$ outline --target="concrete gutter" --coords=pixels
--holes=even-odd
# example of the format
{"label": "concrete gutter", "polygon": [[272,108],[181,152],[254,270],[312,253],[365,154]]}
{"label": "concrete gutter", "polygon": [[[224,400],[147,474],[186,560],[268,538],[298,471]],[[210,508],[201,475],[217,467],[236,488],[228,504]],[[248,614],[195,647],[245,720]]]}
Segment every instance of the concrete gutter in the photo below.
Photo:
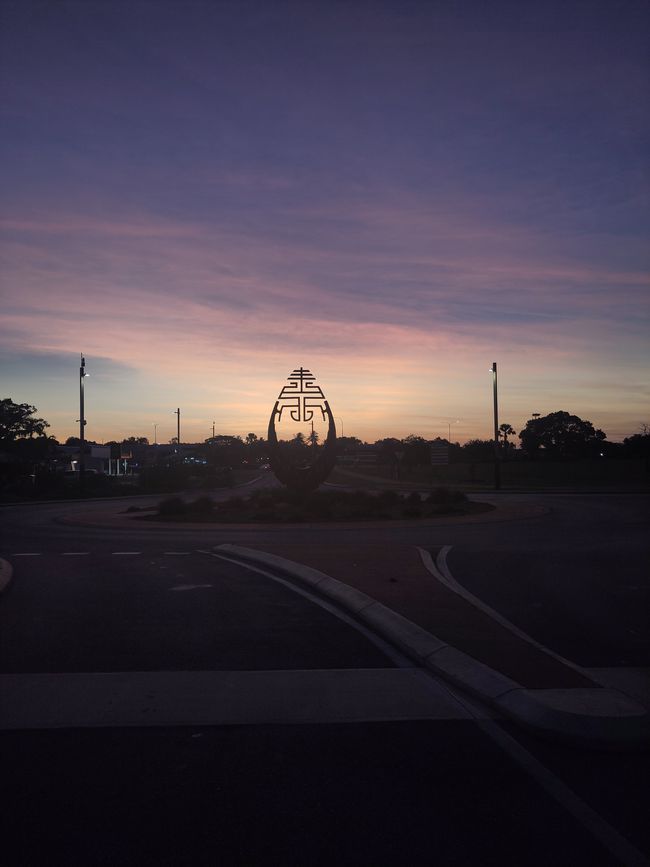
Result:
{"label": "concrete gutter", "polygon": [[578,744],[586,748],[635,749],[650,747],[650,716],[644,707],[620,691],[602,687],[594,681],[593,688],[529,689],[445,642],[406,618],[352,587],[319,571],[276,555],[233,544],[221,544],[213,550],[243,562],[266,566],[306,585],[331,600],[350,613],[422,666],[488,705],[500,714],[541,735]]}
{"label": "concrete gutter", "polygon": [[13,573],[13,568],[9,562],[1,558],[0,559],[0,593],[4,592],[10,583]]}

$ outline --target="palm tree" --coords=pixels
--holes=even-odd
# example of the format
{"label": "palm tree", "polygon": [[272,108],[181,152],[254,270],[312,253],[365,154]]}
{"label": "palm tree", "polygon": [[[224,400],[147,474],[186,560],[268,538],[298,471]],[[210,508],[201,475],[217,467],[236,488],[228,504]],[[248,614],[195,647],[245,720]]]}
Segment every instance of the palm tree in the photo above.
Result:
{"label": "palm tree", "polygon": [[504,423],[499,426],[500,435],[503,440],[503,445],[502,447],[505,455],[507,455],[508,450],[509,446],[508,440],[508,436],[512,436],[516,435],[516,431],[509,423]]}

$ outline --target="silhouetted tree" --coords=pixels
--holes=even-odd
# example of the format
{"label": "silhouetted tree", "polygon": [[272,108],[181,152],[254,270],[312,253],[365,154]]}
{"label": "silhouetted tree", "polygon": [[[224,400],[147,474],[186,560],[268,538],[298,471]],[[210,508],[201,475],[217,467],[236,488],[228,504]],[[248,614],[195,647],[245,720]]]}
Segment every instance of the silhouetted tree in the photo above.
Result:
{"label": "silhouetted tree", "polygon": [[461,447],[461,457],[462,461],[479,462],[490,461],[494,460],[494,441],[490,439],[486,440],[480,439],[473,439],[468,441]]}
{"label": "silhouetted tree", "polygon": [[542,417],[530,419],[519,435],[523,449],[529,457],[534,457],[543,452],[546,456],[561,459],[581,458],[597,452],[602,441],[606,439],[605,432],[594,428],[593,424],[565,411],[558,411]]}
{"label": "silhouetted tree", "polygon": [[639,459],[645,459],[646,469],[650,460],[650,433],[645,432],[632,435],[623,440],[623,452],[626,457]]}
{"label": "silhouetted tree", "polygon": [[404,451],[403,462],[405,466],[421,466],[429,464],[431,455],[430,443],[420,436],[414,434],[410,434],[402,441],[403,451]]}
{"label": "silhouetted tree", "polygon": [[16,404],[9,398],[0,400],[0,443],[4,449],[9,447],[18,440],[24,438],[33,439],[35,435],[39,437],[44,437],[46,428],[50,426],[48,422],[43,419],[33,417],[37,408],[26,403]]}
{"label": "silhouetted tree", "polygon": [[507,458],[510,450],[514,448],[514,444],[509,442],[508,437],[516,435],[515,429],[509,423],[504,423],[499,426],[498,434],[501,441],[501,450],[504,458]]}
{"label": "silhouetted tree", "polygon": [[377,450],[377,460],[379,464],[392,466],[397,463],[397,452],[402,451],[402,441],[395,438],[385,438],[376,441],[374,445]]}

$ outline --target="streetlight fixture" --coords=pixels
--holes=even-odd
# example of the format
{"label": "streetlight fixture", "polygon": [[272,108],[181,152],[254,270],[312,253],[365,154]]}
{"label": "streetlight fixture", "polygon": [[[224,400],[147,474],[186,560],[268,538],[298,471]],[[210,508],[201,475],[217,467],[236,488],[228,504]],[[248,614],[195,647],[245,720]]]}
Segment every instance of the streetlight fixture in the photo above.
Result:
{"label": "streetlight fixture", "polygon": [[497,377],[497,363],[493,362],[491,370],[493,378],[493,395],[494,417],[494,484],[495,490],[499,490],[501,485],[499,455],[498,422],[498,400]]}

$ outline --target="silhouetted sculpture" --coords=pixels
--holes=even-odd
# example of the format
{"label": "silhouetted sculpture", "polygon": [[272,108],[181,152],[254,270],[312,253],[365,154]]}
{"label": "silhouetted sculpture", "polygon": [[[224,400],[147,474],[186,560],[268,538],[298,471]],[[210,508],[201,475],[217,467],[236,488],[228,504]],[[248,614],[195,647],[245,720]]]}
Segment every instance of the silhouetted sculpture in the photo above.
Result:
{"label": "silhouetted sculpture", "polygon": [[[305,494],[316,489],[328,476],[334,467],[336,460],[336,429],[331,409],[320,387],[315,384],[315,376],[302,367],[293,371],[288,378],[289,384],[282,389],[275,404],[269,421],[268,432],[269,463],[278,480],[295,493]],[[280,448],[275,427],[276,419],[281,420],[282,414],[286,409],[290,410],[291,418],[295,421],[312,421],[315,409],[320,409],[323,419],[328,419],[328,433],[324,445],[319,449],[315,460],[296,463],[287,460]]]}

